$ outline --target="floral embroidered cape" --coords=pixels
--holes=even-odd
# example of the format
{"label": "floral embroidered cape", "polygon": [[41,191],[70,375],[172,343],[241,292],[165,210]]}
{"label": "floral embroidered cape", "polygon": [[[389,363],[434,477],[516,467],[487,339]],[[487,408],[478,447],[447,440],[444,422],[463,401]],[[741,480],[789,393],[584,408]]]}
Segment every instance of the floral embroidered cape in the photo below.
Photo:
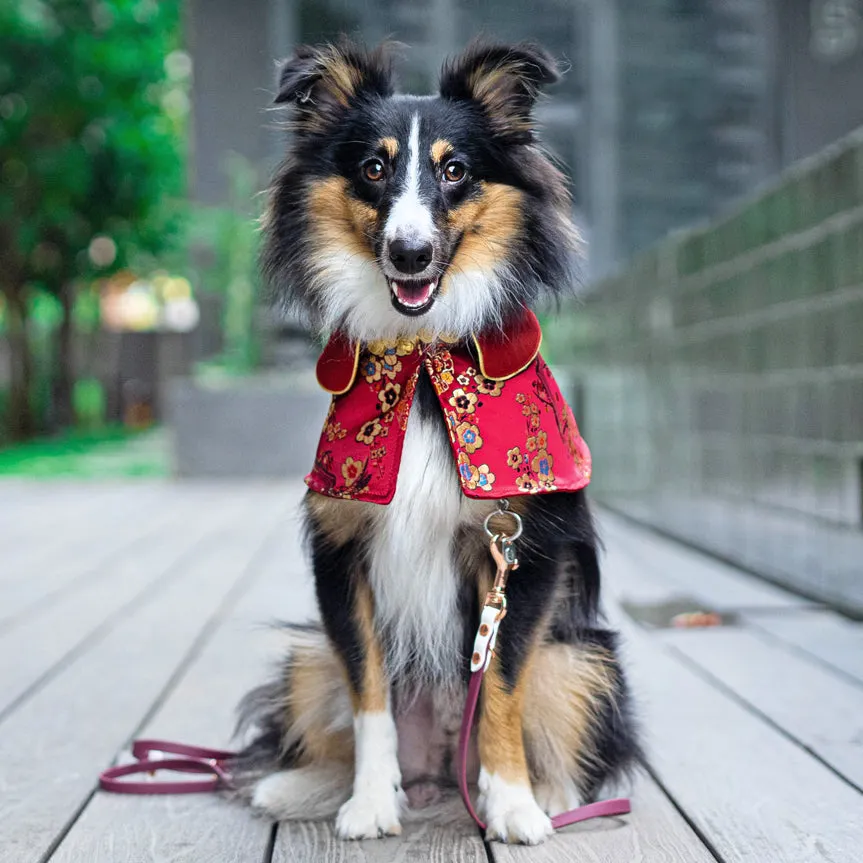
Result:
{"label": "floral embroidered cape", "polygon": [[333,396],[313,467],[305,481],[312,490],[333,497],[387,504],[394,496],[410,410],[419,375],[426,371],[436,392],[447,429],[463,494],[475,498],[498,498],[554,491],[575,491],[588,485],[592,466],[588,447],[581,437],[574,418],[548,368],[538,352],[541,335],[536,317],[526,311],[523,318],[507,327],[504,335],[474,338],[471,344],[404,340],[393,343],[352,344],[338,334],[331,339],[318,362],[318,380]]}

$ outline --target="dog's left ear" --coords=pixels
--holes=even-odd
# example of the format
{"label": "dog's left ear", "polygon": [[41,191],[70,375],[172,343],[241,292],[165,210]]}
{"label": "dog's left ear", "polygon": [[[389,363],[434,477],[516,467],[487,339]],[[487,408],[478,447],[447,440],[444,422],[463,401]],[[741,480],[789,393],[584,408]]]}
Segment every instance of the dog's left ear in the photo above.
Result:
{"label": "dog's left ear", "polygon": [[537,98],[542,88],[559,80],[561,75],[556,62],[541,46],[530,43],[510,45],[482,42],[473,42],[460,57],[445,63],[441,73],[440,96],[455,101],[473,101],[482,108],[489,120],[494,133],[518,143],[526,143],[532,140],[534,122],[532,112]]}

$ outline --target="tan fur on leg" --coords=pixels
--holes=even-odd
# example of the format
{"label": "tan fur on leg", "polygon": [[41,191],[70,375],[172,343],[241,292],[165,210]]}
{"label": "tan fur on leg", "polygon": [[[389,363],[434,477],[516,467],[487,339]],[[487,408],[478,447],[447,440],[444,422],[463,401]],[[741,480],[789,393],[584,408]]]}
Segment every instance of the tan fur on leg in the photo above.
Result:
{"label": "tan fur on leg", "polygon": [[513,688],[507,687],[500,673],[498,659],[494,657],[484,677],[478,738],[478,745],[481,765],[479,784],[481,794],[480,805],[487,822],[487,838],[535,845],[544,840],[552,831],[550,820],[540,808],[534,797],[529,776],[522,726],[522,717],[525,705],[526,687],[524,681],[528,676],[533,657],[529,653]]}
{"label": "tan fur on leg", "polygon": [[298,765],[336,763],[352,765],[354,760],[354,742],[348,698],[349,689],[343,665],[327,643],[324,650],[303,646],[296,647],[293,658],[289,689],[285,706],[289,720],[287,742],[302,741],[302,747],[298,760]]}
{"label": "tan fur on leg", "polygon": [[591,730],[600,708],[614,698],[614,670],[613,659],[608,652],[598,647],[547,643],[534,652],[530,666],[525,675],[523,721],[528,763],[532,780],[536,783],[558,789],[557,799],[570,798],[572,785],[584,785],[580,780],[585,769],[595,764],[597,758]]}

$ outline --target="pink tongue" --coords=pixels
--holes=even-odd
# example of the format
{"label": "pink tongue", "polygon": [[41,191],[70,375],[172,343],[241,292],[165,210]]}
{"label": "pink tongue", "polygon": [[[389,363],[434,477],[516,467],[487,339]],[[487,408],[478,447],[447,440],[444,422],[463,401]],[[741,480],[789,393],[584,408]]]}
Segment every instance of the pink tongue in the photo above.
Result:
{"label": "pink tongue", "polygon": [[432,288],[432,283],[414,283],[408,284],[398,283],[394,283],[395,291],[399,300],[404,303],[414,305],[418,305],[428,300],[431,294]]}

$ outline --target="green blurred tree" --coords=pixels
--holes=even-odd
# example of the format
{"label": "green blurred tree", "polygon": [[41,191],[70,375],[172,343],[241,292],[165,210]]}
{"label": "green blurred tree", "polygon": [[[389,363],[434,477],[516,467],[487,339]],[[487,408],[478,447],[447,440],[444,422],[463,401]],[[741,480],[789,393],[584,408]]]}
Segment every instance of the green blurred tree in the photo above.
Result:
{"label": "green blurred tree", "polygon": [[142,264],[170,244],[180,223],[179,197],[184,188],[184,134],[188,105],[186,82],[191,70],[188,55],[179,50],[181,0],[0,0],[0,283],[12,356],[12,377],[7,410],[8,433],[14,440],[33,435],[36,426],[30,399],[32,360],[28,336],[28,312],[35,292],[47,292],[58,299],[63,313],[56,335],[54,409],[57,425],[71,422],[73,308],[77,283],[121,266]]}

